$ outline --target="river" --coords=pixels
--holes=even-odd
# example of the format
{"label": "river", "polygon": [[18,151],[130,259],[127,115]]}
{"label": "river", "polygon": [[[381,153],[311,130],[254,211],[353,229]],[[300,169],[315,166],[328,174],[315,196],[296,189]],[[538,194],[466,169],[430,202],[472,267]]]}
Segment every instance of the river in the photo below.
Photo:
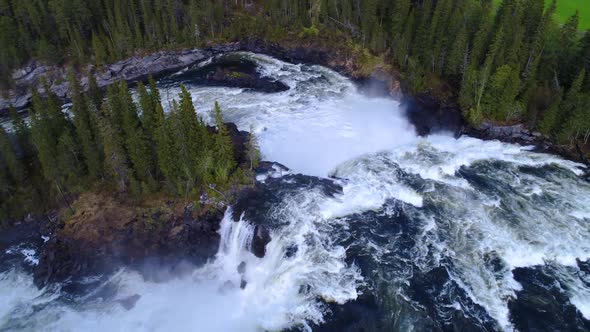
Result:
{"label": "river", "polygon": [[[289,64],[263,55],[244,53],[238,55],[256,62],[259,73],[287,84],[291,89],[277,93],[261,93],[235,88],[205,86],[191,83],[189,69],[167,76],[158,82],[166,106],[178,94],[180,81],[185,83],[192,95],[199,114],[210,123],[214,101],[219,101],[227,121],[235,122],[242,131],[252,127],[260,142],[263,159],[281,163],[291,170],[259,175],[260,194],[239,203],[245,210],[236,221],[231,207],[221,222],[221,245],[215,258],[204,266],[193,268],[158,283],[128,268],[111,275],[88,278],[83,292],[70,293],[65,284],[36,289],[29,267],[37,263],[39,253],[26,243],[6,249],[0,274],[0,331],[351,331],[494,331],[561,330],[584,331],[590,328],[590,184],[581,178],[582,166],[551,155],[532,152],[530,148],[439,132],[426,137],[418,137],[398,101],[387,98],[371,97],[358,91],[352,81],[322,66]],[[263,224],[270,230],[272,239],[263,258],[256,257],[249,251],[256,224]],[[124,304],[133,295],[137,301],[131,307]]]}

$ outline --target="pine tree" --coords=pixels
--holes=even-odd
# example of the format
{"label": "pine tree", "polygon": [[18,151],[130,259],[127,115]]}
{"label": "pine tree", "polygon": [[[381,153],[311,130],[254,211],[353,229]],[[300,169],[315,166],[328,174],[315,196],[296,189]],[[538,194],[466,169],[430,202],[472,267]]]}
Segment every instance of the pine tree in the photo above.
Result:
{"label": "pine tree", "polygon": [[24,171],[23,166],[20,161],[13,147],[10,139],[3,126],[0,125],[0,158],[6,166],[8,173],[13,180],[18,183],[23,181],[24,175]]}
{"label": "pine tree", "polygon": [[14,107],[10,104],[9,112],[11,120],[11,123],[17,138],[18,147],[24,156],[29,156],[32,152],[31,140],[30,133],[30,129],[22,117],[18,113]]}
{"label": "pine tree", "polygon": [[215,136],[215,149],[216,165],[215,172],[217,181],[222,183],[227,181],[231,172],[236,168],[236,163],[234,158],[233,145],[228,129],[223,119],[222,112],[218,102],[215,102],[214,108],[215,116],[215,122],[217,129],[217,133]]}
{"label": "pine tree", "polygon": [[132,176],[132,170],[130,169],[124,148],[123,138],[120,133],[112,123],[112,111],[110,108],[109,103],[103,103],[99,120],[99,127],[103,143],[103,147],[105,168],[108,176],[114,180],[117,185],[119,192],[126,192],[129,180]]}
{"label": "pine tree", "polygon": [[104,97],[104,91],[99,87],[95,76],[89,73],[88,78],[88,87],[87,94],[88,100],[94,105],[90,109],[99,110],[102,104]]}
{"label": "pine tree", "polygon": [[130,94],[127,84],[124,81],[119,84],[118,98],[121,107],[122,127],[125,139],[124,141],[126,150],[134,170],[134,174],[148,191],[155,189],[156,184],[154,178],[153,162],[149,152],[150,151],[149,142],[139,119],[137,108]]}
{"label": "pine tree", "polygon": [[254,131],[254,127],[250,126],[249,134],[249,138],[247,142],[246,149],[246,155],[250,164],[250,170],[257,168],[259,164],[261,156],[260,149],[257,136]]}
{"label": "pine tree", "polygon": [[100,152],[100,145],[98,139],[98,129],[95,112],[90,109],[90,105],[87,99],[87,96],[83,95],[80,84],[74,72],[70,70],[69,77],[69,81],[71,89],[72,105],[71,109],[74,116],[74,125],[76,129],[77,138],[80,142],[81,150],[89,176],[92,178],[99,178],[102,164]]}

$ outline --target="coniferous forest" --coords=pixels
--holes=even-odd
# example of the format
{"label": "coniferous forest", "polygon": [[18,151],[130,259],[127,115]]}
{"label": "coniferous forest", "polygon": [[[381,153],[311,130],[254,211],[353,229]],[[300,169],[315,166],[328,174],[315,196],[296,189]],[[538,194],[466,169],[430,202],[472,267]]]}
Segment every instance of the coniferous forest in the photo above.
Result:
{"label": "coniferous forest", "polygon": [[56,96],[49,94],[46,98],[34,93],[30,127],[12,108],[11,117],[16,139],[13,145],[4,128],[0,127],[0,150],[2,157],[1,188],[3,218],[33,212],[40,212],[57,204],[67,207],[71,203],[69,195],[94,189],[123,194],[138,199],[160,193],[186,198],[198,198],[205,187],[214,184],[213,191],[217,192],[248,181],[248,172],[259,162],[255,140],[249,147],[250,163],[239,169],[232,141],[218,104],[214,104],[215,128],[206,126],[197,114],[190,94],[184,86],[165,117],[158,89],[150,76],[149,88],[140,82],[137,87],[139,98],[135,103],[126,82],[121,82],[109,87],[106,93],[97,89],[83,93],[73,72],[70,76],[72,89],[72,108],[65,114]]}
{"label": "coniferous forest", "polygon": [[[485,120],[503,123],[522,123],[564,145],[587,144],[590,134],[590,33],[578,30],[579,15],[575,14],[562,25],[553,19],[557,1],[531,0],[504,0],[498,6],[493,0],[264,0],[260,1],[158,0],[0,0],[0,74],[3,91],[12,87],[11,73],[31,59],[73,67],[91,63],[100,66],[134,55],[158,50],[209,45],[248,38],[259,38],[272,41],[307,39],[330,40],[334,36],[346,39],[399,70],[414,93],[435,89],[442,81],[453,89],[455,98],[468,121],[475,125]],[[0,185],[3,217],[41,210],[56,204],[67,204],[69,195],[94,186],[109,186],[119,191],[138,196],[164,191],[185,197],[198,194],[199,186],[214,183],[227,185],[232,181],[245,181],[242,170],[237,166],[219,105],[214,105],[217,131],[211,131],[197,116],[190,94],[184,88],[169,115],[165,117],[156,85],[151,79],[148,87],[138,84],[139,102],[134,102],[125,83],[109,87],[106,94],[90,82],[90,90],[83,92],[73,71],[70,77],[73,105],[70,114],[63,113],[57,97],[34,92],[31,125],[27,124],[12,109],[11,113],[16,139],[10,141],[7,132],[0,131]]]}

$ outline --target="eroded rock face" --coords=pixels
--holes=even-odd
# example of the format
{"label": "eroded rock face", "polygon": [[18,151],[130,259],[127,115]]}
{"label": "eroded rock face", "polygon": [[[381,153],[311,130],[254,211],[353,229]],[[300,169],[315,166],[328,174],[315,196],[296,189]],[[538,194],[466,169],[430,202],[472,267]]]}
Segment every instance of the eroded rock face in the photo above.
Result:
{"label": "eroded rock face", "polygon": [[123,265],[142,267],[147,262],[171,266],[187,262],[194,265],[200,265],[213,257],[218,250],[220,238],[218,232],[223,213],[220,209],[209,210],[204,213],[191,209],[190,205],[179,211],[178,203],[160,208],[141,209],[107,196],[94,194],[85,194],[77,202],[76,213],[63,224],[46,244],[34,273],[35,281],[38,286],[71,278],[113,271]]}
{"label": "eroded rock face", "polygon": [[[161,51],[143,57],[135,56],[98,69],[90,64],[82,71],[96,76],[98,87],[104,87],[120,80],[131,82],[144,79],[149,75],[158,75],[170,71],[177,70],[208,58],[218,53],[235,51],[239,49],[239,45],[234,43],[206,49],[189,49],[178,51]],[[8,91],[8,97],[0,97],[0,112],[7,110],[10,104],[18,108],[23,108],[29,105],[31,100],[30,89],[36,89],[43,92],[41,81],[43,77],[48,83],[53,93],[62,99],[68,99],[69,85],[67,81],[67,71],[64,67],[43,65],[31,61],[27,66],[15,71],[13,77],[15,84],[15,89]],[[88,83],[87,75],[80,75],[80,82],[83,89],[87,89]]]}
{"label": "eroded rock face", "polygon": [[401,106],[410,122],[415,127],[417,135],[426,136],[438,132],[444,132],[451,133],[456,136],[460,135],[465,125],[461,112],[455,108],[449,108],[441,107],[435,103],[422,100],[412,97],[406,97],[402,99]]}
{"label": "eroded rock face", "polygon": [[252,240],[252,253],[256,256],[260,258],[264,257],[266,253],[266,246],[271,240],[270,233],[266,227],[259,225],[255,226],[254,236]]}
{"label": "eroded rock face", "polygon": [[[203,49],[188,49],[177,51],[161,51],[145,56],[136,56],[99,68],[89,65],[81,70],[79,77],[82,88],[86,89],[88,85],[87,75],[95,75],[99,87],[105,87],[121,80],[134,82],[145,79],[150,75],[157,76],[184,68],[219,54],[242,51],[266,54],[288,62],[315,64],[326,66],[359,81],[366,80],[375,81],[384,86],[391,96],[398,97],[402,96],[402,87],[398,75],[382,68],[376,68],[370,73],[366,73],[359,68],[350,52],[325,47],[321,45],[281,45],[256,39],[247,39],[240,42],[224,44]],[[59,66],[47,66],[33,61],[13,73],[15,88],[7,92],[5,96],[0,96],[0,115],[6,112],[11,103],[18,109],[27,107],[31,101],[31,89],[36,89],[44,93],[41,82],[42,77],[48,82],[51,90],[61,99],[67,100],[69,95],[69,85],[67,81],[67,69]],[[204,76],[212,84],[248,88],[264,92],[284,91],[289,88],[283,83],[266,79],[252,72],[236,71],[221,69],[216,69]]]}
{"label": "eroded rock face", "polygon": [[263,76],[257,69],[257,65],[254,61],[240,55],[230,53],[213,57],[207,64],[198,66],[189,67],[187,71],[180,75],[175,75],[174,80],[186,81],[197,84],[217,86],[232,87],[252,90],[260,92],[271,93],[286,91],[290,87],[282,82]]}

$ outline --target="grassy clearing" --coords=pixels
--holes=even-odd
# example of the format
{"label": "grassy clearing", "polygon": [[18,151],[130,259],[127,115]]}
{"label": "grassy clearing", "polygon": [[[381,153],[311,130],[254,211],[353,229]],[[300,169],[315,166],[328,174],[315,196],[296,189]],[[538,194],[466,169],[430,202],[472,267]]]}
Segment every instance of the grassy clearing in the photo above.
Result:
{"label": "grassy clearing", "polygon": [[[590,0],[557,0],[557,7],[555,15],[555,18],[558,23],[563,23],[578,10],[580,15],[579,30],[590,30]],[[500,4],[502,0],[493,0],[496,5]],[[549,4],[552,0],[545,0],[545,4]]]}

